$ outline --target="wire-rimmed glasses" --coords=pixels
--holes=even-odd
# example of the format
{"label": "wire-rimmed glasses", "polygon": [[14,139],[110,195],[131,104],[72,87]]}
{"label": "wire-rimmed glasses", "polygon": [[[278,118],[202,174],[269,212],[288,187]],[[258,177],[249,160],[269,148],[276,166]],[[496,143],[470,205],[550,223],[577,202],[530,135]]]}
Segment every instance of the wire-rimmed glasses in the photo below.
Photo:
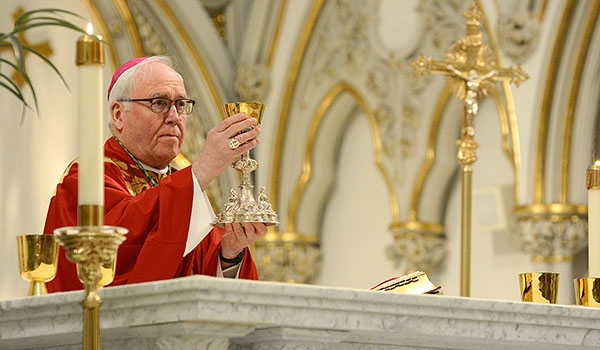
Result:
{"label": "wire-rimmed glasses", "polygon": [[122,99],[117,101],[122,102],[149,102],[151,111],[158,114],[163,113],[169,110],[174,104],[178,114],[183,115],[188,115],[192,113],[193,107],[196,101],[189,99],[180,99],[172,100],[168,98],[160,97],[155,98],[133,99]]}

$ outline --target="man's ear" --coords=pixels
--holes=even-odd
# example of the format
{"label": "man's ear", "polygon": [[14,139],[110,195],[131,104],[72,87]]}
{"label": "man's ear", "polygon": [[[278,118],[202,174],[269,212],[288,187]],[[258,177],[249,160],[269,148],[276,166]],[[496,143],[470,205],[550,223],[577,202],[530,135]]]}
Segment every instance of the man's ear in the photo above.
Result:
{"label": "man's ear", "polygon": [[110,112],[112,124],[119,132],[123,129],[123,121],[124,107],[121,103],[115,102],[113,102],[110,107]]}

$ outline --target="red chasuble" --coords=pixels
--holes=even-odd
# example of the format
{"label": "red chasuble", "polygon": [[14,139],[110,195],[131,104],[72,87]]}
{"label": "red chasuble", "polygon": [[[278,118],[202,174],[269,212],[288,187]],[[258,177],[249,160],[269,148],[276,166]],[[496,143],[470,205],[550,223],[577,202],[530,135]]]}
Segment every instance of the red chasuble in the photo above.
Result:
{"label": "red chasuble", "polygon": [[[221,246],[221,238],[225,233],[224,229],[213,228],[193,251],[183,257],[189,228],[193,197],[194,180],[190,166],[160,179],[159,185],[153,188],[144,174],[112,136],[105,144],[105,170],[104,179],[105,193],[104,224],[128,228],[126,239],[118,248],[116,274],[114,280],[110,285],[118,285],[168,279],[196,274],[215,276],[217,271],[218,257]],[[78,164],[74,161],[66,170],[50,202],[44,229],[44,234],[52,234],[55,229],[68,226],[77,226],[78,194]],[[57,276],[46,285],[49,292],[76,290],[84,288],[77,277],[75,264],[67,260],[64,250],[61,246],[60,250]],[[256,268],[247,248],[239,273],[240,278],[258,279]]]}

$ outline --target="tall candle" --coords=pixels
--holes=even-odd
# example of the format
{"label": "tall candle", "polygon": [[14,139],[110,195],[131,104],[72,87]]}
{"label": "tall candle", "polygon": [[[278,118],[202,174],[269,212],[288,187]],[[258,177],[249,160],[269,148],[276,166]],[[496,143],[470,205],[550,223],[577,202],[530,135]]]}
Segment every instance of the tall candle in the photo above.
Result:
{"label": "tall candle", "polygon": [[588,269],[589,277],[600,277],[600,160],[596,160],[586,171],[586,184],[588,195]]}
{"label": "tall candle", "polygon": [[[78,199],[79,207],[86,206],[100,207],[103,211],[104,198],[103,175],[104,171],[103,156],[103,89],[102,68],[104,64],[104,54],[100,36],[92,37],[93,30],[90,22],[86,28],[87,34],[78,38],[76,57],[78,89],[77,111],[79,124],[78,129],[79,154],[78,167]],[[87,222],[79,225],[101,224],[101,222],[93,223]]]}

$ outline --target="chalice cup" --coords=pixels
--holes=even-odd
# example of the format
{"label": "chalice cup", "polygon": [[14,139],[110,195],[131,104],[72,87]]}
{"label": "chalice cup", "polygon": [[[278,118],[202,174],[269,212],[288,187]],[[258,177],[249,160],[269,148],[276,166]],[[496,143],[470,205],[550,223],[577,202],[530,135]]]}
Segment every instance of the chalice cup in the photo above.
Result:
{"label": "chalice cup", "polygon": [[[252,172],[257,169],[259,165],[257,161],[251,158],[248,150],[239,159],[232,164],[232,167],[241,174],[241,182],[238,187],[239,191],[233,188],[230,190],[230,194],[228,200],[224,205],[224,209],[217,217],[213,223],[214,226],[223,227],[225,223],[261,222],[268,226],[270,226],[278,224],[278,215],[273,209],[265,192],[265,187],[261,187],[258,194],[258,198],[256,200],[253,191],[254,187],[251,176]],[[261,125],[264,109],[264,104],[257,102],[236,102],[224,104],[222,108],[226,118],[241,113],[245,113],[248,118],[256,118],[257,122],[257,127]]]}
{"label": "chalice cup", "polygon": [[46,282],[50,281],[56,276],[57,270],[59,244],[53,235],[35,234],[26,234],[15,237],[17,238],[18,255],[20,274],[23,279],[30,282],[30,287],[28,292],[28,296],[38,296],[47,294]]}

